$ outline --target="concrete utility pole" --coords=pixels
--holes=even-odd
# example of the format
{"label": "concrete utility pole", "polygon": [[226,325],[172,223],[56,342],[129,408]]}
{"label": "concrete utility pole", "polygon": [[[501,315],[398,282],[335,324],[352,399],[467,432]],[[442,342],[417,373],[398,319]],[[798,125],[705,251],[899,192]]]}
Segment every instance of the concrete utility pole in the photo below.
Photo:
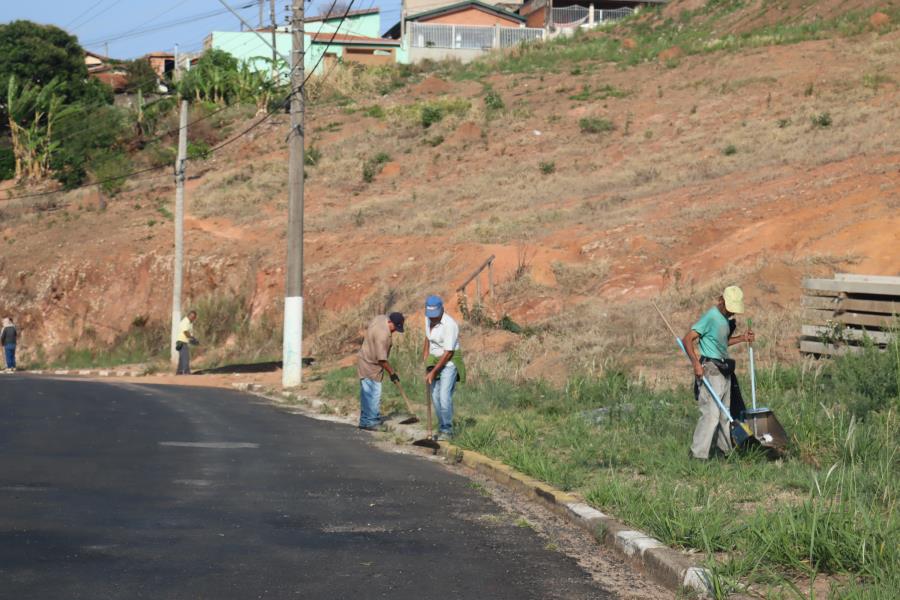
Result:
{"label": "concrete utility pole", "polygon": [[302,351],[303,290],[303,215],[304,185],[303,173],[304,165],[304,48],[304,0],[292,0],[292,59],[291,84],[291,124],[289,170],[289,206],[287,240],[287,256],[283,340],[283,387],[293,387],[301,385]]}
{"label": "concrete utility pole", "polygon": [[178,354],[175,349],[177,338],[180,332],[178,330],[181,320],[181,304],[183,277],[184,236],[183,232],[184,210],[184,189],[187,148],[188,102],[182,98],[181,104],[178,149],[178,154],[175,169],[176,185],[175,208],[175,253],[173,271],[173,286],[172,319],[170,354],[172,366],[177,366],[178,360]]}
{"label": "concrete utility pole", "polygon": [[277,86],[280,80],[278,64],[277,63],[277,44],[276,33],[277,29],[275,0],[270,0],[270,16],[272,31],[271,35],[272,57],[272,75],[273,81]]}
{"label": "concrete utility pole", "polygon": [[264,14],[265,0],[258,0],[259,10],[259,21],[258,28],[261,29],[264,27]]}

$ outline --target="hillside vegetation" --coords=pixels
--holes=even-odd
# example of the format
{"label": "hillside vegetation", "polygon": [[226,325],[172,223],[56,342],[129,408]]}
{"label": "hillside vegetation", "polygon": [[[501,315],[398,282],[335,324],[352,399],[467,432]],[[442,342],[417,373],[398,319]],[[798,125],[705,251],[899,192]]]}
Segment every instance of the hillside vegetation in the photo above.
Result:
{"label": "hillside vegetation", "polygon": [[[677,0],[617,25],[499,54],[466,66],[450,63],[364,70],[340,66],[307,88],[305,254],[305,348],[321,365],[306,393],[322,392],[353,411],[354,374],[347,369],[370,315],[392,309],[418,315],[426,293],[441,293],[459,318],[471,381],[459,393],[460,442],[565,488],[680,547],[704,553],[722,596],[740,589],[760,597],[886,598],[898,587],[897,452],[899,349],[830,363],[801,361],[796,349],[801,279],[841,271],[900,276],[900,2],[862,1]],[[0,312],[16,315],[25,364],[164,364],[167,353],[174,188],[169,167],[116,181],[116,188],[60,190],[53,167],[41,177],[0,183]],[[279,359],[287,196],[287,116],[278,110],[283,89],[251,97],[211,85],[191,90],[194,152],[188,164],[185,300],[200,312],[201,364]],[[793,453],[776,465],[752,456],[698,467],[685,457],[695,407],[684,380],[690,376],[649,302],[654,299],[684,331],[727,284],[742,285],[756,332],[762,400],[777,411],[792,435]],[[116,132],[115,143],[92,143],[82,179],[103,182],[104,158],[114,149],[117,170],[169,165],[174,157],[174,101],[149,131]],[[397,344],[403,380],[419,385],[420,316]],[[484,277],[457,306],[455,289],[490,255],[495,255],[493,296]],[[237,86],[239,65],[223,65]],[[734,353],[744,373],[746,353]],[[599,408],[609,420],[590,421]]]}

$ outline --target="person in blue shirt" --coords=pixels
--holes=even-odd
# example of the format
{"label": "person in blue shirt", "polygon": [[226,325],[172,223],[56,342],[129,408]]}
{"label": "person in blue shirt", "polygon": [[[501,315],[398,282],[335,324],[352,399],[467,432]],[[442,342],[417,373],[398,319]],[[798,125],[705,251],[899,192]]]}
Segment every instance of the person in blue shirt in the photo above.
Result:
{"label": "person in blue shirt", "polygon": [[[744,312],[743,292],[738,286],[728,286],[719,298],[717,305],[708,310],[692,327],[682,340],[691,361],[696,381],[706,377],[726,408],[730,408],[731,382],[735,364],[729,358],[728,348],[737,343],[754,341],[755,337],[751,330],[741,335],[734,335],[729,319]],[[695,393],[701,413],[693,435],[690,456],[703,460],[708,459],[714,446],[724,454],[729,453],[732,448],[728,418],[721,412],[707,389],[702,385],[695,385]]]}

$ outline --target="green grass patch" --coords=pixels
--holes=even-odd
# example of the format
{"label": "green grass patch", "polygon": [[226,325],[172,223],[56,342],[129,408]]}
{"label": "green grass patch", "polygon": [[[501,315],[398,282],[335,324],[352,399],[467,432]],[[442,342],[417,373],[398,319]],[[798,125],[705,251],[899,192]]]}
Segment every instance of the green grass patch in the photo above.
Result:
{"label": "green grass patch", "polygon": [[612,131],[616,128],[611,121],[607,119],[596,117],[584,117],[579,120],[579,127],[582,133],[591,134],[607,133]]}
{"label": "green grass patch", "polygon": [[[720,34],[720,20],[748,5],[743,0],[711,0],[695,11],[683,11],[679,19],[665,18],[659,8],[645,8],[640,16],[635,16],[603,29],[610,35],[591,35],[579,30],[573,37],[561,36],[545,43],[526,44],[500,56],[492,56],[464,65],[446,65],[444,74],[460,80],[481,79],[495,72],[508,73],[532,73],[538,71],[560,72],[571,67],[573,71],[581,72],[580,64],[602,62],[615,63],[625,67],[658,60],[661,51],[678,46],[684,55],[704,54],[722,51],[739,51],[744,49],[858,35],[874,30],[868,20],[876,9],[850,11],[830,19],[800,20],[783,19],[774,24],[735,34]],[[879,30],[882,34],[895,29],[900,21],[900,7],[885,4],[877,9],[889,15],[892,24]],[[623,39],[635,40],[634,48],[622,46]],[[680,60],[670,60],[666,66],[677,69]]]}
{"label": "green grass patch", "polygon": [[[474,369],[455,395],[456,443],[509,464],[522,472],[566,490],[577,490],[592,504],[678,548],[692,548],[705,553],[721,597],[746,585],[777,588],[788,594],[801,579],[834,576],[834,597],[891,598],[900,578],[900,517],[896,511],[900,494],[900,448],[896,433],[900,428],[900,343],[896,342],[885,353],[869,347],[860,355],[842,357],[818,369],[778,367],[757,372],[760,399],[774,410],[791,437],[791,450],[781,462],[771,462],[759,454],[733,454],[726,459],[701,462],[689,459],[688,450],[698,414],[690,389],[655,390],[645,386],[627,373],[610,369],[602,377],[573,377],[560,387],[541,381],[496,379]],[[392,358],[412,398],[421,398],[422,376],[419,340],[408,334],[396,344]],[[326,385],[329,395],[356,395],[355,369],[336,371]]]}
{"label": "green grass patch", "polygon": [[391,159],[390,155],[384,152],[380,152],[375,155],[364,162],[362,172],[362,178],[364,182],[371,183],[374,179],[381,171],[385,163],[389,162]]}
{"label": "green grass patch", "polygon": [[449,116],[463,117],[471,110],[471,103],[467,100],[459,98],[441,98],[433,100],[420,101],[405,105],[392,108],[388,113],[397,121],[408,124],[416,124],[426,129],[442,121]]}
{"label": "green grass patch", "polygon": [[68,348],[48,365],[52,368],[85,369],[99,367],[111,367],[128,364],[154,363],[168,358],[169,331],[168,324],[150,322],[145,315],[135,317],[128,331],[120,335],[111,343],[104,343],[96,328],[89,326],[85,328],[82,337],[74,347]]}

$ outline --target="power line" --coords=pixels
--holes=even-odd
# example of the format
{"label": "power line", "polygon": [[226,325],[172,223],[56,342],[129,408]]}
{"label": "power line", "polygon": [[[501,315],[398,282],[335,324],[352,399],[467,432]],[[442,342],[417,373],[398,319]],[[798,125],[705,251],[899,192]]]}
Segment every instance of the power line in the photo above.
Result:
{"label": "power line", "polygon": [[[223,9],[218,10],[201,13],[155,25],[151,27],[138,28],[119,33],[109,37],[101,38],[84,43],[83,46],[90,47],[104,44],[108,42],[117,40],[137,37],[158,31],[197,21],[203,20],[229,13]],[[249,3],[236,8],[238,10],[246,10],[244,9],[255,7],[256,3]]]}
{"label": "power line", "polygon": [[[86,19],[81,21],[76,25],[72,26],[71,31],[74,32],[83,27],[91,21],[108,12],[118,5],[123,1],[121,0],[115,0],[113,3],[105,7],[98,12]],[[82,14],[85,15],[91,11],[85,11],[87,12]]]}
{"label": "power line", "polygon": [[[63,26],[64,29],[67,29],[83,18],[86,15],[94,10],[98,6],[107,0],[98,0],[96,3],[92,4],[89,8],[84,11],[80,13],[73,19]],[[77,27],[71,29],[74,31]]]}
{"label": "power line", "polygon": [[126,35],[132,32],[137,31],[155,21],[164,15],[169,13],[173,11],[177,8],[184,4],[188,0],[177,0],[175,4],[169,8],[156,15],[155,17],[142,21],[141,25],[133,28],[122,33],[122,35]]}
{"label": "power line", "polygon": [[[258,121],[252,124],[236,136],[229,140],[224,141],[212,149],[211,152],[216,151],[236,141],[256,128],[272,117],[277,111],[287,107],[292,98],[295,93],[302,93],[305,89],[307,83],[317,70],[338,33],[352,7],[355,0],[350,0],[348,7],[322,53],[320,55],[316,63],[306,76],[299,90],[292,90],[284,100],[277,106],[276,111],[270,111]],[[288,80],[293,72],[299,65],[295,65],[288,74]],[[331,8],[328,10],[333,10],[337,0],[333,0]],[[325,78],[330,73],[334,66],[333,64],[330,70],[326,73]],[[320,27],[318,33],[320,33],[324,22]]]}
{"label": "power line", "polygon": [[[322,53],[316,63],[307,75],[299,88],[291,91],[283,101],[279,103],[274,111],[270,111],[257,121],[232,138],[221,143],[210,150],[210,155],[231,144],[263,124],[289,103],[295,93],[304,93],[307,84],[324,59],[327,51],[333,43],[355,1],[351,0],[345,12]],[[151,167],[75,187],[68,190],[51,190],[9,197],[4,200],[9,201],[36,197],[40,197],[97,186],[109,182],[116,181],[159,170],[167,167],[170,165],[160,165],[162,166]],[[226,106],[194,121],[193,123],[202,121],[230,107]],[[163,134],[147,142],[148,143],[160,139],[172,131],[177,131],[180,127]],[[323,78],[324,80],[334,68],[333,64]],[[291,74],[299,66],[295,65],[291,70]]]}
{"label": "power line", "polygon": [[[232,143],[257,127],[274,115],[277,111],[286,107],[297,90],[290,92],[283,102],[278,104],[275,111],[269,112],[257,122],[253,124],[235,137],[220,144],[210,150],[213,152]],[[327,51],[334,41],[353,5],[356,0],[351,0],[344,14],[319,58],[316,63],[304,79],[300,89],[304,89],[307,83],[319,67]],[[196,123],[203,121],[225,110],[230,107],[226,105],[189,123],[189,127]],[[179,129],[173,128],[144,143],[150,143],[157,141]],[[291,75],[300,65],[294,65],[287,75],[288,82]],[[330,10],[333,10],[337,0],[333,0]],[[320,34],[324,21],[320,26],[316,35]]]}
{"label": "power line", "polygon": [[[138,90],[148,83],[158,83],[160,78],[154,74],[154,77],[132,83],[123,88],[123,92]],[[85,132],[93,129],[93,127],[85,127],[70,132],[66,135],[54,139],[54,142],[61,142],[65,140],[70,139]],[[97,102],[97,103],[81,106],[86,111],[112,105],[110,104]],[[152,141],[156,141],[178,129],[176,128],[168,130]],[[202,44],[187,46],[188,50],[202,47]]]}

